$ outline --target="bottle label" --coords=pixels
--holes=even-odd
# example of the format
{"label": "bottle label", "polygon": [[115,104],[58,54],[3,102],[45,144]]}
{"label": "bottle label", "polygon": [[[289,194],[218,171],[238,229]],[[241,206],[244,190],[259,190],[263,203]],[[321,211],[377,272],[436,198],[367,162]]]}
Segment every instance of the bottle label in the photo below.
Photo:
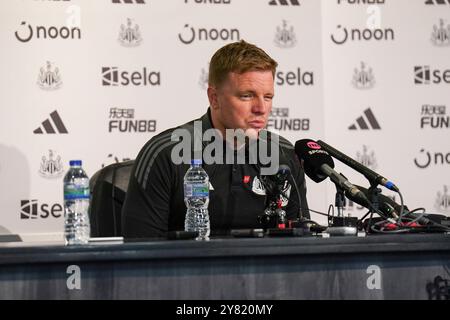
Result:
{"label": "bottle label", "polygon": [[89,199],[90,195],[89,188],[84,187],[86,186],[81,186],[73,184],[68,184],[64,186],[64,198],[65,200],[84,199]]}
{"label": "bottle label", "polygon": [[208,184],[185,184],[184,188],[185,190],[185,196],[188,197],[208,197],[209,195],[209,188]]}

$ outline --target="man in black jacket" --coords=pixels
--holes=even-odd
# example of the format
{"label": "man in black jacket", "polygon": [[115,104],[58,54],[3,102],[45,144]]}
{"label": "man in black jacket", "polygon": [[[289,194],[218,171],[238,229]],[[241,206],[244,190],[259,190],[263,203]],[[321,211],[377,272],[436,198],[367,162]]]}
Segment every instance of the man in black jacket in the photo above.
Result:
{"label": "man in black jacket", "polygon": [[[267,202],[266,188],[260,175],[275,174],[280,164],[288,165],[299,189],[298,193],[288,186],[285,192],[281,205],[285,209],[288,219],[293,220],[300,216],[309,219],[304,173],[301,165],[294,152],[292,144],[285,139],[265,130],[272,107],[272,100],[274,96],[274,79],[277,63],[261,49],[244,41],[225,45],[213,55],[210,64],[207,95],[211,106],[201,118],[163,132],[149,140],[137,156],[132,172],[125,202],[122,211],[123,233],[126,238],[151,237],[165,237],[169,231],[183,230],[186,208],[184,203],[183,178],[188,168],[191,157],[203,157],[203,167],[210,178],[210,194],[209,211],[212,235],[233,229],[262,227],[259,217],[263,215]],[[187,145],[191,147],[187,152],[180,147],[182,138],[188,136],[192,138]],[[271,154],[270,163],[264,162],[268,158],[261,156],[261,150],[269,150]],[[239,139],[239,135],[230,135],[230,130],[244,132],[246,139]]]}

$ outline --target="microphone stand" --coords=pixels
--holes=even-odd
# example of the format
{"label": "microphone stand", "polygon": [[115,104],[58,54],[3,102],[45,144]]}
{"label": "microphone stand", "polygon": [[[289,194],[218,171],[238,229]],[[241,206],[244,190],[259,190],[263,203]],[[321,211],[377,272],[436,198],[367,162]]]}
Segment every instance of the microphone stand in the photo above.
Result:
{"label": "microphone stand", "polygon": [[336,184],[336,189],[337,189],[335,197],[335,206],[337,209],[337,217],[344,217],[344,212],[343,212],[345,205],[346,207],[346,202],[344,192],[344,190]]}
{"label": "microphone stand", "polygon": [[276,228],[281,229],[286,229],[286,211],[282,207],[282,198],[281,193],[277,195],[272,195],[268,196],[268,203],[264,211],[264,214],[258,217],[260,222],[263,226],[264,229],[267,229],[271,222],[274,217],[276,220]]}
{"label": "microphone stand", "polygon": [[381,194],[382,190],[378,187],[378,183],[372,180],[369,180],[371,186],[368,190],[369,194],[369,201],[370,201],[372,205],[369,209],[369,210],[360,220],[362,223],[366,217],[370,214],[369,221],[367,225],[367,228],[366,233],[369,233],[372,222],[373,213],[377,213],[378,210],[379,212],[379,195]]}
{"label": "microphone stand", "polygon": [[344,215],[344,208],[346,204],[345,195],[345,190],[336,183],[335,182],[336,189],[335,202],[335,206],[337,209],[337,216],[328,217],[328,227],[327,231],[331,236],[335,235],[336,236],[353,236],[357,235],[357,226],[358,220],[357,218],[349,217],[346,218]]}

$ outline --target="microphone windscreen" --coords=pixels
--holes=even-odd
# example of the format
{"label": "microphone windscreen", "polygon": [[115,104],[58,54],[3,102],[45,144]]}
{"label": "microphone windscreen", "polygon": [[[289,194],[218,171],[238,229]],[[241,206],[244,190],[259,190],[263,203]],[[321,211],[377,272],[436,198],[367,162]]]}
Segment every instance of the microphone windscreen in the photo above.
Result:
{"label": "microphone windscreen", "polygon": [[318,143],[313,140],[309,139],[303,139],[295,142],[295,152],[298,157],[303,160],[305,174],[312,180],[318,183],[322,181],[328,177],[322,172],[321,167],[322,165],[326,164],[332,168],[334,168],[334,162],[332,158]]}

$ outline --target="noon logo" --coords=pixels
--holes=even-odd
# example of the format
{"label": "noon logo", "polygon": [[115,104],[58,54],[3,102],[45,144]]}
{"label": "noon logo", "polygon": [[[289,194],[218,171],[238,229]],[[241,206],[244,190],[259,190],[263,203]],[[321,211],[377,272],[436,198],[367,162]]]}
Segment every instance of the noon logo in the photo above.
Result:
{"label": "noon logo", "polygon": [[238,29],[234,28],[228,29],[224,28],[220,29],[214,28],[198,28],[190,27],[189,24],[185,24],[182,32],[178,34],[178,38],[182,43],[187,45],[193,43],[195,40],[200,41],[219,41],[217,40],[226,41],[240,41],[240,33]]}
{"label": "noon logo", "polygon": [[49,26],[36,26],[34,27],[23,20],[20,25],[19,30],[15,31],[15,36],[17,40],[24,43],[29,41],[33,39],[33,37],[37,39],[70,39],[72,40],[77,39],[81,39],[81,30],[77,27],[69,28],[65,26],[61,27]]}
{"label": "noon logo", "polygon": [[436,165],[434,166],[443,165],[450,165],[450,152],[444,153],[446,152],[434,152],[426,151],[423,147],[420,151],[420,155],[414,159],[414,163],[418,168],[423,169],[428,168],[429,166]]}
{"label": "noon logo", "polygon": [[389,41],[394,40],[395,37],[394,30],[390,28],[385,29],[373,28],[366,28],[362,29],[354,28],[348,29],[341,25],[337,25],[336,31],[331,35],[331,40],[336,44],[341,45],[349,41]]}

